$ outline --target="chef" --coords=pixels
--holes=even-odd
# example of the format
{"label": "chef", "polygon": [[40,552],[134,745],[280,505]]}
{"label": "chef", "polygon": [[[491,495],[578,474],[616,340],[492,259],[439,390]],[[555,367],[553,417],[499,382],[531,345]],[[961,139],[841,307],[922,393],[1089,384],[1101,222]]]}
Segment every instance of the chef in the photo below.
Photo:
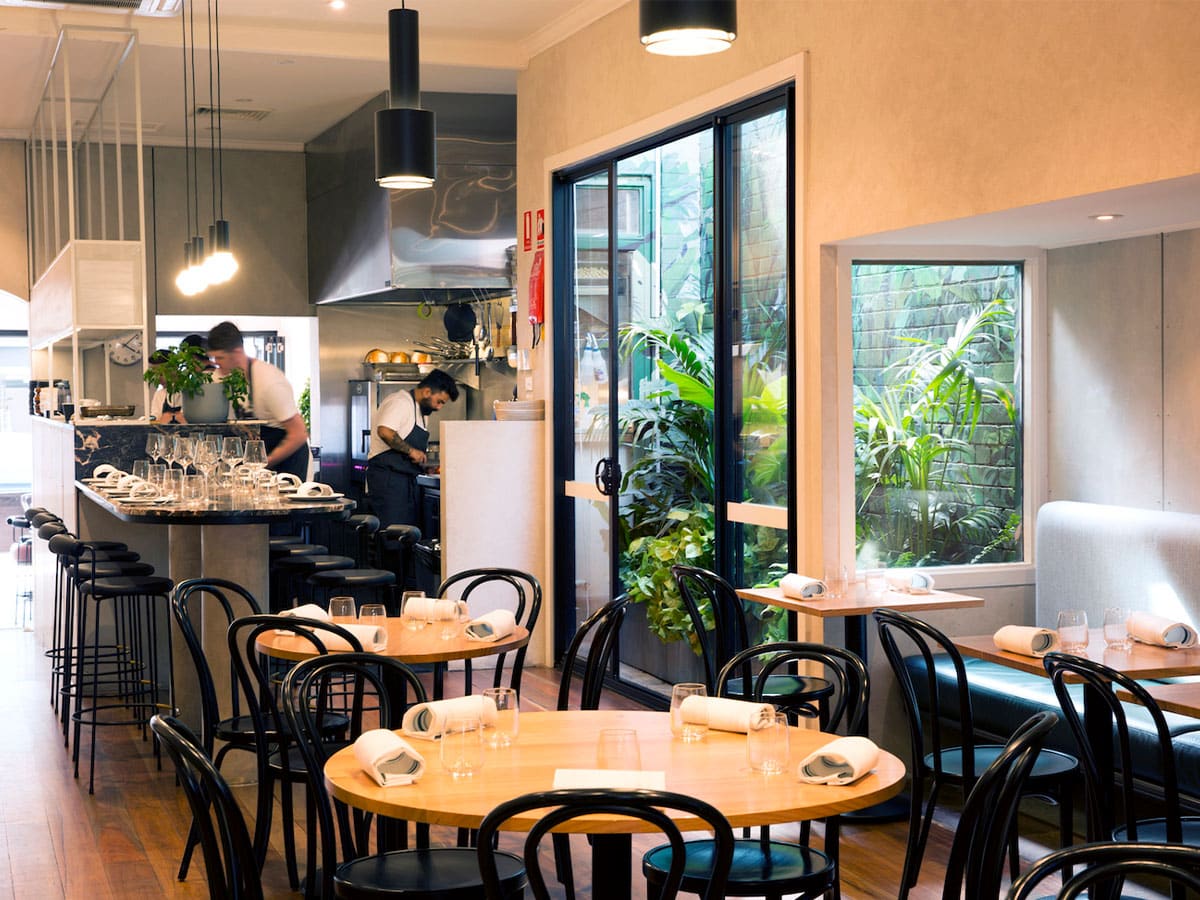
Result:
{"label": "chef", "polygon": [[375,427],[371,434],[368,457],[367,486],[370,503],[382,526],[401,524],[415,525],[417,520],[416,476],[423,473],[429,437],[427,417],[459,397],[458,387],[452,377],[443,371],[435,369],[427,374],[412,391],[396,391],[386,398],[375,413]]}
{"label": "chef", "polygon": [[227,321],[217,325],[209,333],[207,341],[209,356],[219,369],[218,376],[237,368],[245,374],[249,389],[248,396],[240,411],[265,422],[260,431],[267,453],[267,466],[271,471],[292,473],[302,481],[307,479],[309,463],[308,436],[304,421],[297,408],[292,388],[283,372],[269,363],[249,357],[244,350],[243,337],[236,324]]}

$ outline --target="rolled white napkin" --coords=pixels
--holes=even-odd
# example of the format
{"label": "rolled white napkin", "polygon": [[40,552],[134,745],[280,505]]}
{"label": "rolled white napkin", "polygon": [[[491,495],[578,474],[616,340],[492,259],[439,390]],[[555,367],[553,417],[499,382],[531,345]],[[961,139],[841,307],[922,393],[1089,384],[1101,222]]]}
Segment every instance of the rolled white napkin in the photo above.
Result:
{"label": "rolled white napkin", "polygon": [[149,500],[156,499],[162,495],[158,487],[148,482],[142,481],[129,487],[129,499],[134,500]]}
{"label": "rolled white napkin", "polygon": [[933,576],[924,572],[913,570],[908,570],[899,572],[886,574],[886,579],[890,587],[894,590],[917,595],[931,593],[934,588],[934,581]]}
{"label": "rolled white napkin", "polygon": [[292,473],[282,472],[274,475],[274,482],[277,486],[289,488],[298,488],[301,483],[301,479]]}
{"label": "rolled white napkin", "polygon": [[134,475],[131,474],[127,475],[123,475],[118,479],[117,486],[123,488],[131,488],[136,485],[144,482],[146,480]]}
{"label": "rolled white napkin", "polygon": [[278,614],[285,617],[296,617],[312,619],[325,622],[331,622],[332,620],[327,610],[315,604],[306,604],[280,613]]}
{"label": "rolled white napkin", "polygon": [[999,629],[993,636],[994,642],[999,649],[1018,654],[1041,658],[1047,653],[1057,649],[1059,645],[1058,633],[1054,630],[1029,626],[1006,625]]}
{"label": "rolled white napkin", "polygon": [[412,784],[420,778],[424,770],[424,757],[399,735],[389,729],[374,729],[363,732],[354,743],[354,754],[362,769],[381,787]]}
{"label": "rolled white napkin", "polygon": [[455,615],[455,601],[450,598],[422,597],[412,597],[405,605],[403,612],[405,615],[432,620],[440,621],[453,619]]}
{"label": "rolled white napkin", "polygon": [[[383,627],[374,625],[358,624],[345,624],[340,626],[355,637],[366,652],[377,652],[385,648],[387,644],[387,630]],[[352,651],[352,645],[342,636],[325,631],[321,631],[316,636],[328,651]]]}
{"label": "rolled white napkin", "polygon": [[685,698],[679,708],[681,717],[684,723],[707,724],[710,729],[730,732],[747,733],[766,714],[774,713],[774,707],[768,704],[725,698],[693,695]]}
{"label": "rolled white napkin", "polygon": [[826,593],[826,586],[821,580],[794,573],[788,573],[780,580],[780,588],[785,597],[802,600],[819,598]]}
{"label": "rolled white napkin", "polygon": [[123,471],[110,464],[101,464],[94,469],[92,473],[92,478],[107,478],[114,473],[119,477],[125,474]]}
{"label": "rolled white napkin", "polygon": [[1131,614],[1127,621],[1127,629],[1131,637],[1140,642],[1174,649],[1195,647],[1197,643],[1197,631],[1191,625],[1151,613],[1139,611]]}
{"label": "rolled white napkin", "polygon": [[331,486],[327,484],[316,482],[304,482],[297,487],[296,492],[296,496],[301,497],[311,497],[330,496],[334,493]]}
{"label": "rolled white napkin", "polygon": [[497,714],[495,704],[491,699],[480,695],[470,695],[451,699],[415,704],[408,709],[402,720],[402,730],[406,735],[416,738],[433,740],[440,737],[448,721],[453,718],[478,718],[484,726],[494,723]]}
{"label": "rolled white napkin", "polygon": [[466,637],[471,640],[491,642],[499,640],[513,633],[516,628],[515,614],[509,610],[495,610],[474,619],[466,625],[465,630]]}
{"label": "rolled white napkin", "polygon": [[801,761],[798,772],[799,779],[804,782],[818,784],[843,785],[850,784],[867,774],[877,765],[880,751],[877,745],[868,738],[860,736],[850,736],[837,739],[815,751]]}

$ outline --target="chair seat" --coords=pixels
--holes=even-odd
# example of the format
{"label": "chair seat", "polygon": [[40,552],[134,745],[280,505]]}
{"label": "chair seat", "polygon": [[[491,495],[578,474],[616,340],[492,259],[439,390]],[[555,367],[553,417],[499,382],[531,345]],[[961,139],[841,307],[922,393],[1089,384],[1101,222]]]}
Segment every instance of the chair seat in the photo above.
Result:
{"label": "chair seat", "polygon": [[[1167,836],[1166,820],[1161,818],[1153,819],[1139,819],[1137,823],[1138,843],[1171,843]],[[1186,816],[1181,819],[1182,831],[1182,844],[1195,847],[1200,845],[1200,817],[1190,817]],[[1113,840],[1123,842],[1130,840],[1125,827],[1114,829]]]}
{"label": "chair seat", "polygon": [[286,545],[269,547],[269,557],[272,563],[287,557],[301,555],[315,555],[328,553],[328,547],[319,544],[303,543],[294,543]]}
{"label": "chair seat", "polygon": [[[1036,787],[1039,780],[1050,781],[1059,781],[1078,770],[1079,764],[1075,757],[1055,750],[1043,749],[1039,754],[1029,777],[1029,787]],[[961,780],[963,771],[963,763],[961,747],[951,747],[942,751],[942,766],[944,775],[949,778]],[[977,775],[983,772],[1005,748],[1001,745],[986,744],[975,746],[975,770]],[[925,766],[932,771],[933,763],[933,754],[928,754],[924,758]]]}
{"label": "chair seat", "polygon": [[90,540],[81,542],[81,543],[90,549],[98,551],[128,551],[128,544],[118,541],[100,540]]}
{"label": "chair seat", "polygon": [[393,572],[385,570],[364,568],[357,569],[344,569],[313,573],[308,580],[312,585],[330,587],[335,586],[358,587],[383,586],[395,584],[397,578]]}
{"label": "chair seat", "polygon": [[118,576],[130,576],[139,577],[150,576],[154,574],[154,567],[146,563],[134,562],[99,561],[94,564],[88,563],[73,564],[70,568],[72,576],[77,580],[86,581],[98,578],[106,578]]}
{"label": "chair seat", "polygon": [[103,577],[83,582],[79,588],[80,592],[98,598],[149,594],[169,596],[174,587],[173,580],[159,576],[117,576],[115,577]]}
{"label": "chair seat", "polygon": [[[765,894],[800,893],[804,896],[817,896],[832,888],[836,880],[836,866],[825,854],[797,844],[778,841],[768,841],[766,853],[758,839],[740,839],[735,842],[733,860],[726,890],[726,896],[757,896]],[[694,840],[685,842],[687,857],[681,889],[685,893],[703,893],[712,866],[713,840]],[[667,844],[663,844],[647,852],[643,858],[643,873],[652,886],[660,885],[665,879],[670,866],[672,848]]]}
{"label": "chair seat", "polygon": [[[834,689],[833,684],[826,678],[783,674],[767,676],[762,695],[762,702],[787,708],[817,703],[822,699],[832,696]],[[749,700],[753,696],[754,681],[747,687],[742,678],[730,678],[726,688],[726,696],[735,699]]]}
{"label": "chair seat", "polygon": [[[347,900],[373,900],[380,897],[429,898],[439,900],[482,900],[484,893],[476,850],[464,848],[437,848],[437,849],[396,851],[366,857],[342,864],[334,876],[335,896]],[[506,896],[517,896],[526,883],[525,869],[521,860],[511,853],[497,852],[496,861]]]}
{"label": "chair seat", "polygon": [[300,555],[284,557],[275,561],[274,566],[280,570],[294,571],[301,574],[309,572],[339,570],[353,568],[356,564],[354,559],[348,556],[329,554],[304,554]]}

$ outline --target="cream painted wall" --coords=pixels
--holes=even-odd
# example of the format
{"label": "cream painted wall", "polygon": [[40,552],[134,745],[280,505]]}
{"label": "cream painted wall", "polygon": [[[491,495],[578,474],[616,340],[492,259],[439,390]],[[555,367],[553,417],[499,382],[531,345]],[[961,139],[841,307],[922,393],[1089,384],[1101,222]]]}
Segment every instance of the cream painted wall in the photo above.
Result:
{"label": "cream painted wall", "polygon": [[28,302],[29,296],[26,206],[25,197],[25,147],[22,141],[0,141],[0,288]]}

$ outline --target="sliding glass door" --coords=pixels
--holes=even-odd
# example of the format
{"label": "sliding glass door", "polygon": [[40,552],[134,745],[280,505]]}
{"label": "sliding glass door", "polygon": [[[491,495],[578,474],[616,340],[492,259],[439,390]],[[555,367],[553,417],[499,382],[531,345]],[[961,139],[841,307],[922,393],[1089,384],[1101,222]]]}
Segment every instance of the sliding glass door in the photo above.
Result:
{"label": "sliding glass door", "polygon": [[556,319],[556,485],[556,589],[559,651],[585,616],[622,591],[634,601],[621,638],[615,674],[653,693],[662,682],[685,680],[700,671],[689,641],[691,626],[670,575],[672,564],[696,565],[715,570],[739,584],[762,583],[789,565],[787,533],[789,358],[791,161],[789,92],[780,92],[558,176],[555,199]]}

